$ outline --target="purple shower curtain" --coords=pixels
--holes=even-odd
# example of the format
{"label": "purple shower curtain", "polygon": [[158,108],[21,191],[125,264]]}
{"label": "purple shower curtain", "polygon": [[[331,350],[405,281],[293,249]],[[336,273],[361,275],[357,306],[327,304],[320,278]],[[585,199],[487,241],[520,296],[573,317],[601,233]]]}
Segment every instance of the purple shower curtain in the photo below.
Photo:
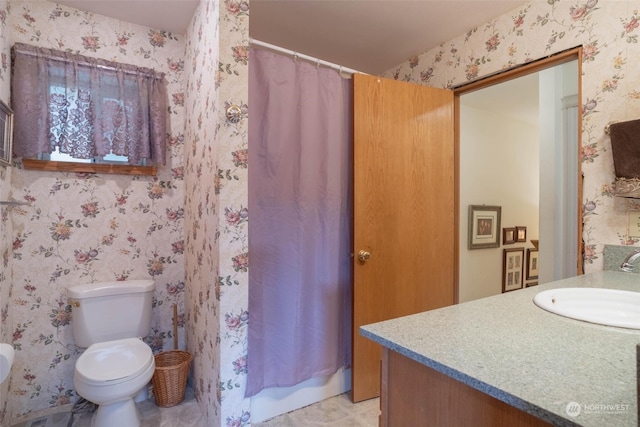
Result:
{"label": "purple shower curtain", "polygon": [[351,177],[351,80],[342,78],[336,71],[253,47],[250,52],[249,83],[249,258],[249,312],[247,396],[253,396],[264,388],[292,386],[310,378],[332,374],[351,363],[351,269],[350,265]]}

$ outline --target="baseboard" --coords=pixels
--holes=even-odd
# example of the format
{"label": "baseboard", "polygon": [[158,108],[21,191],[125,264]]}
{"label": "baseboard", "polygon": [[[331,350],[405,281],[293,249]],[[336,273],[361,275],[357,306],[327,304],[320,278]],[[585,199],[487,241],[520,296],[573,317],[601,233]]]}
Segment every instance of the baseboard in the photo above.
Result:
{"label": "baseboard", "polygon": [[292,411],[343,393],[351,389],[351,369],[342,369],[330,376],[313,378],[291,387],[274,388],[266,389],[257,394],[251,398],[251,423],[261,422]]}

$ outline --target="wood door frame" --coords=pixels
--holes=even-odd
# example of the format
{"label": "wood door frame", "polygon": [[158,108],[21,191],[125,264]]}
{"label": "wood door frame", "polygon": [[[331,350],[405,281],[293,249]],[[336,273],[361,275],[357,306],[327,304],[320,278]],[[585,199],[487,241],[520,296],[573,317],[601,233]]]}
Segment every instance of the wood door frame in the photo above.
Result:
{"label": "wood door frame", "polygon": [[[454,92],[454,163],[455,167],[454,180],[455,195],[454,200],[455,241],[454,246],[454,304],[459,303],[459,270],[460,246],[459,242],[460,236],[460,96],[517,78],[576,60],[578,67],[578,125],[579,129],[578,136],[578,148],[582,147],[582,67],[583,49],[581,45],[536,61],[525,64],[452,88]],[[582,240],[583,225],[582,216],[582,194],[583,188],[582,165],[578,160],[578,184],[577,217],[578,231],[577,236],[578,240],[577,253],[578,257],[576,261],[578,275],[584,274],[583,267],[583,258],[584,244]]]}

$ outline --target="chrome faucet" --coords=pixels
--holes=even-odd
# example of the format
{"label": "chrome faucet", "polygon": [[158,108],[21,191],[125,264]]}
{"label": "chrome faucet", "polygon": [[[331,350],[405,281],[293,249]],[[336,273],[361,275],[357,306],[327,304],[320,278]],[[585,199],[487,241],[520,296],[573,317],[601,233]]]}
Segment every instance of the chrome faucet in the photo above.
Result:
{"label": "chrome faucet", "polygon": [[627,272],[632,272],[633,270],[633,264],[639,257],[640,259],[640,249],[637,249],[630,253],[624,260],[620,266],[620,270]]}

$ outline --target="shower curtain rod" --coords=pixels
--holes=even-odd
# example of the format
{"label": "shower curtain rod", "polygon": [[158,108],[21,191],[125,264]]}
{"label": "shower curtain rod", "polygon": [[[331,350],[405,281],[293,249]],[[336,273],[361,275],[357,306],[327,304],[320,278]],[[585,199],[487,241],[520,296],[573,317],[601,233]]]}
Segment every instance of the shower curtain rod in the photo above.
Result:
{"label": "shower curtain rod", "polygon": [[341,73],[356,74],[356,73],[365,74],[356,70],[345,67],[326,61],[317,58],[302,54],[292,50],[287,49],[251,38],[250,40],[250,44],[266,48],[267,49],[294,56],[294,58],[300,58],[304,60],[337,70]]}

